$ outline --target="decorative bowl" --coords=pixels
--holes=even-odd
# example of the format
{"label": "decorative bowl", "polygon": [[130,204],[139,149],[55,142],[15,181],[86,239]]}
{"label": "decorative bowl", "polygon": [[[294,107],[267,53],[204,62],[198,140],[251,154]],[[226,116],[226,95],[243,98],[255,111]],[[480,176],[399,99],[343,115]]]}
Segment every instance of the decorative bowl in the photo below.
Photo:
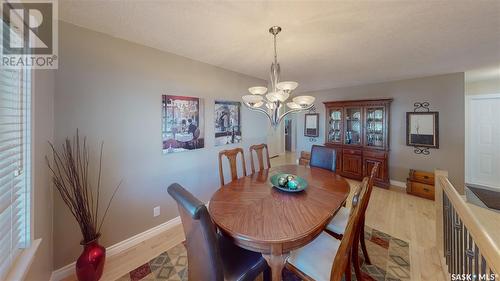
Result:
{"label": "decorative bowl", "polygon": [[272,176],[271,175],[270,181],[273,186],[274,187],[280,190],[287,192],[298,192],[302,191],[307,188],[308,184],[306,180],[298,176],[291,174],[284,173],[280,173]]}

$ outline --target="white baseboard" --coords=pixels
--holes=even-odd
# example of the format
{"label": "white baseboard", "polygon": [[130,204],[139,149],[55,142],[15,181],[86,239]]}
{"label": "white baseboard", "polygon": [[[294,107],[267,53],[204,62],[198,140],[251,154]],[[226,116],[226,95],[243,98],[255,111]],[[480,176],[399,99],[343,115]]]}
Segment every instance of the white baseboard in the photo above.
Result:
{"label": "white baseboard", "polygon": [[390,182],[391,186],[399,187],[405,189],[406,189],[406,183],[404,182],[399,181],[395,180],[392,180],[391,178]]}
{"label": "white baseboard", "polygon": [[50,281],[59,281],[64,279],[70,276],[75,272],[75,266],[76,262],[72,262],[72,263],[53,271],[50,278]]}
{"label": "white baseboard", "polygon": [[[107,258],[111,257],[125,251],[130,248],[135,246],[162,233],[171,229],[181,224],[181,220],[179,216],[172,219],[171,220],[140,233],[106,248],[106,254]],[[70,276],[74,273],[75,269],[76,261],[65,266],[53,271],[51,277],[50,281],[59,281],[64,279]]]}

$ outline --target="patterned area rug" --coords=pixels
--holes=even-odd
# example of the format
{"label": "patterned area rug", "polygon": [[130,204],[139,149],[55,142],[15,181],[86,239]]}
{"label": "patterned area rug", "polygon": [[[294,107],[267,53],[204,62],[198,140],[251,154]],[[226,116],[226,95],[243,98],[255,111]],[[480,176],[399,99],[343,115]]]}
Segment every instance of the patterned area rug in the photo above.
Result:
{"label": "patterned area rug", "polygon": [[[410,280],[409,244],[408,243],[377,230],[369,227],[365,227],[365,238],[367,248],[372,264],[368,265],[363,262],[362,269],[364,280],[388,281],[405,280]],[[188,281],[187,266],[187,257],[186,250],[183,244],[180,244],[171,249],[152,260],[120,278],[119,281]],[[300,281],[301,279],[296,276],[291,272],[284,270],[283,277],[283,281]],[[356,280],[356,278],[353,270],[353,280]],[[364,257],[360,251],[360,258]]]}

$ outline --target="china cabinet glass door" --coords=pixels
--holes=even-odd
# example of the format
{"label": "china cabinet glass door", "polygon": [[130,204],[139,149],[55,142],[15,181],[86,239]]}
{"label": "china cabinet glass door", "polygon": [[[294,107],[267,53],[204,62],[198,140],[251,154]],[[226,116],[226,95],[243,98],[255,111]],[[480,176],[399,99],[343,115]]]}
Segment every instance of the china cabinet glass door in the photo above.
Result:
{"label": "china cabinet glass door", "polygon": [[385,107],[371,107],[366,109],[366,122],[365,126],[366,130],[365,135],[365,145],[370,147],[383,148],[385,145],[386,140],[385,139],[384,129],[385,123]]}
{"label": "china cabinet glass door", "polygon": [[355,145],[361,145],[361,113],[362,111],[360,107],[345,107],[345,129],[344,144]]}
{"label": "china cabinet glass door", "polygon": [[333,108],[329,110],[328,135],[328,142],[333,143],[342,143],[342,108]]}

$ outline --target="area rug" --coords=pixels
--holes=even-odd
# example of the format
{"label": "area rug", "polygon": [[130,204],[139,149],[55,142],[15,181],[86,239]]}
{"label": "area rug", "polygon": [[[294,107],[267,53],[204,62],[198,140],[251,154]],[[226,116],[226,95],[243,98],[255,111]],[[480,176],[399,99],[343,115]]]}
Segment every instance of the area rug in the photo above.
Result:
{"label": "area rug", "polygon": [[[369,227],[365,227],[365,238],[367,248],[372,264],[368,265],[363,262],[361,269],[363,273],[363,280],[389,281],[404,280],[410,280],[409,244],[408,243],[377,230]],[[120,278],[119,281],[188,281],[187,266],[187,257],[186,250],[183,244],[179,244],[171,249]],[[301,279],[296,276],[291,272],[284,270],[283,277],[283,281],[300,281]],[[356,280],[356,278],[353,271],[353,280]],[[361,251],[359,257],[363,257]]]}

